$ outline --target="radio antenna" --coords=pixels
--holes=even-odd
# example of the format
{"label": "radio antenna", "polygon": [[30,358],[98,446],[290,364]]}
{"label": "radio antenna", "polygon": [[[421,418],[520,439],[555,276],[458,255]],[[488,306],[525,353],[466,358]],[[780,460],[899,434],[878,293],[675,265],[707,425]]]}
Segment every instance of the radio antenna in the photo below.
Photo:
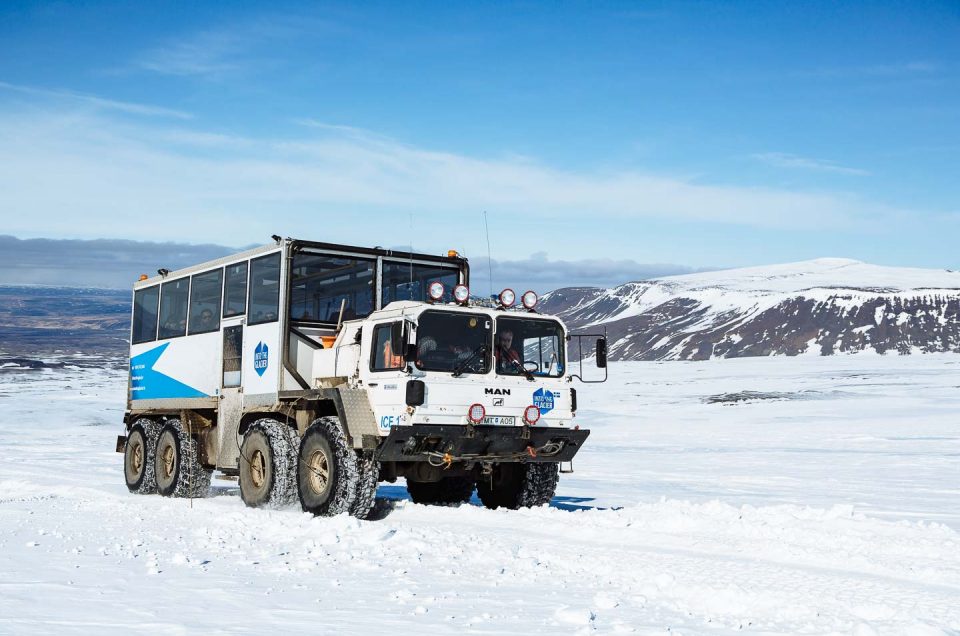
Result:
{"label": "radio antenna", "polygon": [[489,295],[492,299],[493,295],[492,265],[488,219],[487,211],[483,210],[483,214],[486,233],[486,237],[488,252],[488,265]]}
{"label": "radio antenna", "polygon": [[409,257],[409,277],[408,296],[408,300],[414,300],[413,283],[414,276],[413,273],[413,245],[412,243],[414,235],[413,215],[412,210],[409,215],[410,221],[410,234]]}

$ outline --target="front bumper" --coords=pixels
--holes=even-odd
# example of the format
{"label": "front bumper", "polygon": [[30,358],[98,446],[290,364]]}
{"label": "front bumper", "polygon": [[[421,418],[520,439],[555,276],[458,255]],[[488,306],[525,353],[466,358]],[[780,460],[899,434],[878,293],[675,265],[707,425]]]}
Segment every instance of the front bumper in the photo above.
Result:
{"label": "front bumper", "polygon": [[394,426],[379,448],[376,457],[381,461],[415,462],[420,461],[436,461],[439,456],[446,456],[450,461],[517,462],[566,462],[572,459],[591,431],[564,428],[483,426],[417,424],[404,426]]}

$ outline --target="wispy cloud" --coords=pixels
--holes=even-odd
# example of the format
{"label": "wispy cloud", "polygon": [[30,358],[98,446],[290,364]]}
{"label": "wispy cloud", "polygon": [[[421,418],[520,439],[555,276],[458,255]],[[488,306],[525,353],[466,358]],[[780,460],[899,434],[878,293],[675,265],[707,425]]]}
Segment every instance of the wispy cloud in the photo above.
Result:
{"label": "wispy cloud", "polygon": [[[6,232],[21,236],[142,238],[248,244],[276,234],[299,236],[335,236],[343,242],[404,243],[412,233],[443,249],[478,245],[481,228],[479,212],[487,209],[498,228],[495,240],[499,253],[525,255],[548,247],[554,256],[573,249],[581,258],[605,256],[613,244],[633,247],[644,222],[721,224],[729,226],[787,229],[856,227],[864,219],[897,212],[850,194],[717,184],[632,170],[565,170],[526,158],[473,156],[418,147],[355,128],[317,122],[298,135],[283,137],[241,136],[162,122],[115,118],[106,111],[53,112],[39,108],[0,109],[0,207]],[[598,229],[596,240],[583,242],[576,236],[585,226]],[[439,239],[453,236],[461,244]]]}
{"label": "wispy cloud", "polygon": [[273,17],[227,25],[222,27],[198,31],[164,41],[135,57],[132,63],[133,68],[171,76],[196,76],[217,77],[246,71],[270,64],[271,51],[263,48],[268,45],[274,46],[278,41],[294,39],[309,29],[313,32],[322,24],[310,18]]}
{"label": "wispy cloud", "polygon": [[84,103],[103,109],[138,115],[168,117],[180,119],[192,119],[192,114],[183,111],[152,105],[107,99],[93,95],[60,89],[49,89],[31,86],[19,85],[0,81],[0,89],[35,97],[48,98]]}
{"label": "wispy cloud", "polygon": [[911,61],[883,64],[825,67],[797,72],[797,76],[806,77],[837,78],[863,77],[888,78],[932,75],[942,70],[942,64],[930,61]]}
{"label": "wispy cloud", "polygon": [[769,152],[767,153],[758,153],[751,155],[752,158],[772,166],[780,168],[797,169],[857,176],[869,176],[871,172],[861,169],[844,166],[832,161],[803,157],[787,153]]}

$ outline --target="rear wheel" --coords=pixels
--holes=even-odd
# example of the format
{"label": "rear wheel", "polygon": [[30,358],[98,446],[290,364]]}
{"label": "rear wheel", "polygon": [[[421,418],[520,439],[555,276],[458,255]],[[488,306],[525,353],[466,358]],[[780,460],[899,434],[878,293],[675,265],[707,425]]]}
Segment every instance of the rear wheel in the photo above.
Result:
{"label": "rear wheel", "polygon": [[316,515],[331,516],[350,511],[356,498],[359,478],[356,453],[348,444],[338,418],[322,417],[314,421],[304,434],[301,442],[297,467],[297,480],[299,496],[303,510]]}
{"label": "rear wheel", "polygon": [[548,504],[554,495],[559,479],[559,463],[530,463],[528,464],[500,464],[495,466],[493,474],[478,481],[477,488],[479,497],[487,508],[495,509],[501,507],[516,509],[522,507],[534,507]]}
{"label": "rear wheel", "polygon": [[471,498],[474,488],[473,480],[463,477],[447,477],[435,482],[420,482],[407,479],[407,488],[412,500],[416,503],[429,504],[454,504],[465,503]]}
{"label": "rear wheel", "polygon": [[154,459],[155,473],[158,492],[164,496],[196,498],[206,496],[210,486],[212,471],[207,469],[200,464],[197,443],[190,434],[183,430],[179,419],[172,419],[167,421],[161,430],[157,441]]}
{"label": "rear wheel", "polygon": [[148,494],[156,492],[157,486],[155,475],[154,454],[160,426],[152,420],[145,418],[139,418],[131,428],[127,438],[124,450],[124,474],[126,484],[130,492],[140,494]]}
{"label": "rear wheel", "polygon": [[241,461],[239,479],[241,498],[248,507],[280,507],[293,502],[296,497],[296,467],[297,457],[296,434],[287,426],[276,420],[267,418],[256,421],[246,431],[241,449]]}

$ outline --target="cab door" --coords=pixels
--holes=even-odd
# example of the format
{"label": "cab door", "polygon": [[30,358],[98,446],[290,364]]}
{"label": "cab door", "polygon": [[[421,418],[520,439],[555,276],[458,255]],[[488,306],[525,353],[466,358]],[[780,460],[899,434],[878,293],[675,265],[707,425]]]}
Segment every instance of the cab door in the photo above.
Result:
{"label": "cab door", "polygon": [[380,434],[387,434],[391,428],[404,422],[406,409],[405,396],[407,377],[403,352],[396,352],[392,350],[390,334],[394,324],[402,322],[398,320],[375,324],[371,331],[370,355],[366,362],[361,361],[361,365],[365,364],[369,370],[368,396],[377,421]]}

